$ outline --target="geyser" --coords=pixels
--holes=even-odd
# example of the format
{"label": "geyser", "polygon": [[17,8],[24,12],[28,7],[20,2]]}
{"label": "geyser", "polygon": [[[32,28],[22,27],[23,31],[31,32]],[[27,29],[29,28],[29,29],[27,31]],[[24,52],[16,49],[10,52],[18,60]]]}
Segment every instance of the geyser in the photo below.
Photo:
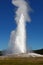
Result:
{"label": "geyser", "polygon": [[[13,5],[14,5],[19,8],[17,9],[16,14],[16,18],[15,19],[17,23],[17,27],[16,30],[14,30],[12,31],[10,36],[10,40],[9,44],[8,49],[3,52],[3,55],[8,55],[3,57],[8,57],[6,56],[10,57],[14,56],[15,58],[15,56],[18,57],[43,57],[43,55],[38,54],[30,52],[26,53],[27,49],[26,48],[26,21],[30,22],[29,12],[31,9],[29,5],[27,8],[27,4],[25,0],[12,0]],[[23,54],[22,55],[22,53],[23,53]],[[10,56],[10,54],[11,54],[11,55]],[[15,55],[13,55],[13,54],[14,54]]]}
{"label": "geyser", "polygon": [[17,53],[25,53],[26,51],[26,38],[25,25],[25,20],[23,14],[21,14],[20,21],[19,19],[17,30],[15,41],[15,48],[16,46],[15,50],[15,52],[17,48]]}
{"label": "geyser", "polygon": [[[21,16],[19,20],[17,28],[15,32],[14,31],[13,30],[11,34],[10,45],[13,53],[26,53],[26,38],[25,25],[25,20],[23,14],[21,14]],[[15,34],[15,33],[16,33],[16,37]],[[15,38],[14,37],[15,35]]]}
{"label": "geyser", "polygon": [[9,50],[12,54],[15,53],[13,54],[20,53],[26,53],[26,49],[27,51],[26,46],[26,21],[29,21],[30,23],[30,18],[28,14],[29,13],[31,9],[29,5],[27,9],[27,4],[25,0],[12,0],[12,4],[16,6],[17,7],[18,7],[17,11],[16,12],[16,18],[15,19],[17,23],[17,27],[15,31],[13,30],[11,33],[9,46]]}

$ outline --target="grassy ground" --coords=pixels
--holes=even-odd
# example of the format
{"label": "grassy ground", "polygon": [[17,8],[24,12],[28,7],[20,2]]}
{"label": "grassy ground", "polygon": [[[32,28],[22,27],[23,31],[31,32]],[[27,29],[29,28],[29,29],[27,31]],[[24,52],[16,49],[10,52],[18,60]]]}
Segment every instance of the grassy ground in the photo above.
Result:
{"label": "grassy ground", "polygon": [[32,57],[28,58],[22,58],[18,57],[20,58],[5,58],[1,59],[0,57],[0,65],[43,65],[43,58],[30,58]]}

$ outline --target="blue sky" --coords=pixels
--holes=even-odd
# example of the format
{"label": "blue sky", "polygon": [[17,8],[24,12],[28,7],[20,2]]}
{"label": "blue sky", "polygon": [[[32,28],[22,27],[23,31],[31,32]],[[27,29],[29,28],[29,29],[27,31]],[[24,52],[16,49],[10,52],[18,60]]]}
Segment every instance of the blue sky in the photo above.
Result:
{"label": "blue sky", "polygon": [[[29,0],[25,0],[29,3],[30,2],[30,5],[33,10],[33,11],[30,15],[31,19],[31,23],[26,22],[28,23],[26,23],[26,27],[27,31],[26,29],[27,35],[27,47],[33,49],[39,49],[43,48],[43,0],[31,0],[27,1]],[[11,31],[15,29],[16,28],[16,24],[14,19],[15,15],[14,11],[15,12],[16,11],[16,7],[13,6],[11,2],[11,0],[0,0],[0,50],[3,50],[7,48],[8,46],[9,41],[10,37],[10,35]]]}

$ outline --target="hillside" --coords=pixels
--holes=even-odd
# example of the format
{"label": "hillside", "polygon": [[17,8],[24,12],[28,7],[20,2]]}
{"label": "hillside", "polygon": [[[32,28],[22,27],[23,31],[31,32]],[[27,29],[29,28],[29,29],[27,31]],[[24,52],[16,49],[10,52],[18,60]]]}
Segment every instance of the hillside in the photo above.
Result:
{"label": "hillside", "polygon": [[1,50],[0,52],[0,56],[4,55],[3,54]]}
{"label": "hillside", "polygon": [[37,50],[33,50],[34,53],[37,53],[43,55],[43,49],[39,49]]}

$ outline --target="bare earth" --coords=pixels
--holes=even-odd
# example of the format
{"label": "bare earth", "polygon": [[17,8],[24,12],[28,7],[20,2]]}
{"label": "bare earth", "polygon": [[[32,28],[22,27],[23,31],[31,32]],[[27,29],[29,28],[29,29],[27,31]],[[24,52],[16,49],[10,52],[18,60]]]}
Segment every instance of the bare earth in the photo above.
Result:
{"label": "bare earth", "polygon": [[4,59],[3,55],[1,58],[0,56],[0,65],[43,65],[43,57],[5,57]]}

